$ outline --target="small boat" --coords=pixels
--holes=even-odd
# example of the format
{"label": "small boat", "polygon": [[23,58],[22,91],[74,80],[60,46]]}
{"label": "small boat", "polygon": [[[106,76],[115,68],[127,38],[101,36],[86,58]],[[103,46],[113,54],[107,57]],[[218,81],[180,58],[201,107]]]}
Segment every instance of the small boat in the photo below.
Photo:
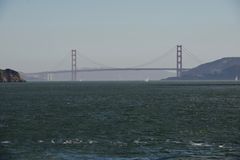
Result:
{"label": "small boat", "polygon": [[145,82],[149,82],[150,79],[147,77],[145,80]]}

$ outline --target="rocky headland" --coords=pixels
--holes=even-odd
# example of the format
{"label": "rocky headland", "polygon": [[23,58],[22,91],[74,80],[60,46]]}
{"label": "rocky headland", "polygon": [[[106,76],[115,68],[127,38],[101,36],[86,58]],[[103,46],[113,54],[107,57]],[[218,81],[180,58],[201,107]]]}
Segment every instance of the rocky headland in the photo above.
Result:
{"label": "rocky headland", "polygon": [[14,70],[9,69],[1,70],[0,68],[0,82],[25,82],[25,80],[21,78],[20,74],[16,71]]}

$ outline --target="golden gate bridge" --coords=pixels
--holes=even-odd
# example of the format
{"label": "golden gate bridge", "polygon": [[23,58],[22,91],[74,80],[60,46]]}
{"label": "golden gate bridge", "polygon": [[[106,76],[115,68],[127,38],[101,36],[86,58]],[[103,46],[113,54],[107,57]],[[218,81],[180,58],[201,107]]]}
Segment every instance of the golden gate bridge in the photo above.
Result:
{"label": "golden gate bridge", "polygon": [[[201,62],[201,60],[191,52],[185,48],[181,45],[178,45],[174,47],[176,55],[176,67],[144,67],[151,64],[163,58],[168,54],[169,54],[172,49],[168,51],[156,58],[150,61],[143,64],[138,65],[130,67],[124,67],[126,68],[120,67],[110,67],[104,64],[95,61],[79,53],[76,49],[72,49],[71,52],[71,68],[68,70],[62,70],[48,71],[32,73],[27,74],[33,77],[43,77],[47,80],[51,80],[51,78],[54,74],[69,73],[71,74],[71,80],[73,81],[77,81],[78,74],[82,72],[91,72],[112,71],[144,71],[142,70],[149,71],[176,71],[176,77],[180,78],[185,70],[186,72],[192,68],[184,68],[183,65],[183,55],[187,54],[199,62]],[[102,67],[103,68],[84,68],[78,69],[77,64],[77,56],[84,57],[93,63]]]}

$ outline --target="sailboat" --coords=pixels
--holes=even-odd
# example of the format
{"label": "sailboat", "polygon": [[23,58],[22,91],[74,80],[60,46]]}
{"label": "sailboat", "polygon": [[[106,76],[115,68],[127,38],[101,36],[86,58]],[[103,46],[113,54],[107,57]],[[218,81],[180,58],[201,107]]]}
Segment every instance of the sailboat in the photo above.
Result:
{"label": "sailboat", "polygon": [[239,77],[237,75],[235,78],[235,81],[238,81],[239,79]]}

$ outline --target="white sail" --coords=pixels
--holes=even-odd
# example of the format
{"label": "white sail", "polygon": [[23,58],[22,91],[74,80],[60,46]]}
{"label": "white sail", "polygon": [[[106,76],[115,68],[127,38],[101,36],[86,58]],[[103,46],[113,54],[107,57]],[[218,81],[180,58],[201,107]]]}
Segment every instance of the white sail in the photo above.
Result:
{"label": "white sail", "polygon": [[235,81],[238,81],[239,79],[239,77],[237,75],[235,78]]}
{"label": "white sail", "polygon": [[148,76],[145,80],[145,82],[149,82],[149,79]]}

